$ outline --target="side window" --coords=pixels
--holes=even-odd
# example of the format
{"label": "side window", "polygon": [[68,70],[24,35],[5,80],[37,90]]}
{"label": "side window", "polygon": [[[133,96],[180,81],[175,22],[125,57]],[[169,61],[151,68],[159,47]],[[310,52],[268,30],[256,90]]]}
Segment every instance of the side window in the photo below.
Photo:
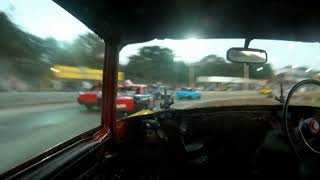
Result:
{"label": "side window", "polygon": [[0,111],[0,173],[18,165],[59,144],[101,125],[99,108],[100,108],[101,91],[90,91],[95,85],[98,89],[102,79],[102,73],[104,54],[104,42],[83,24],[63,9],[50,0],[1,0],[0,5]]}
{"label": "side window", "polygon": [[149,94],[148,88],[146,86],[144,89],[144,94],[147,94],[145,95]]}

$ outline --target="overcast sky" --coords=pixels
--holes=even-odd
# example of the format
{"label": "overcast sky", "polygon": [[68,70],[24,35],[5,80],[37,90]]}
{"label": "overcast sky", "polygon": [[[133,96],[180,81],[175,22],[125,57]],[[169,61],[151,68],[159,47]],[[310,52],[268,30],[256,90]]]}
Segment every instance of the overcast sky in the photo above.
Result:
{"label": "overcast sky", "polygon": [[[58,6],[54,2],[47,0],[0,0],[0,11],[4,11],[20,28],[42,38],[52,37],[58,40],[71,42],[80,34],[91,32],[88,28],[67,12]],[[244,40],[239,39],[237,40],[197,40],[195,35],[192,39],[183,41],[171,40],[155,40],[145,43],[135,44],[126,46],[120,53],[120,63],[127,63],[129,56],[137,53],[139,48],[143,46],[158,45],[172,49],[174,51],[177,60],[183,60],[187,62],[192,62],[197,61],[209,54],[215,54],[224,57],[228,48],[236,46],[243,46]],[[320,69],[320,47],[319,43],[309,43],[282,41],[265,40],[254,40],[249,46],[253,48],[260,48],[265,49],[268,53],[268,61],[272,64],[274,68],[280,68],[289,65],[313,67],[315,69]]]}

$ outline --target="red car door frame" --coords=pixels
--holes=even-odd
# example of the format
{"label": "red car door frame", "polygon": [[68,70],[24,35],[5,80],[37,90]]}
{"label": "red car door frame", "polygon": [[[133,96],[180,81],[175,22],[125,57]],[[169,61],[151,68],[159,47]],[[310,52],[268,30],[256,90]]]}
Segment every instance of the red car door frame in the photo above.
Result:
{"label": "red car door frame", "polygon": [[100,132],[98,133],[96,138],[101,139],[101,140],[105,138],[110,135],[115,135],[114,129],[115,131],[116,115],[116,98],[117,94],[118,72],[118,64],[120,47],[119,45],[119,41],[112,40],[105,40],[106,44],[105,51],[105,57],[103,77],[102,100],[102,114],[101,119],[103,126]]}

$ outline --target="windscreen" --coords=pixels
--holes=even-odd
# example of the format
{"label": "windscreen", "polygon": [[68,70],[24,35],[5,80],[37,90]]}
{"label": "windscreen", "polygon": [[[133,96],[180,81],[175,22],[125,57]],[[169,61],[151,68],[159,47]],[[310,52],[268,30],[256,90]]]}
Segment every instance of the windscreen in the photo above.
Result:
{"label": "windscreen", "polygon": [[101,125],[100,111],[98,109],[99,99],[101,95],[101,84],[103,68],[104,50],[104,42],[88,28],[66,11],[50,0],[0,0],[0,7],[0,135],[0,174],[72,138]]}
{"label": "windscreen", "polygon": [[[162,86],[167,88],[167,94],[175,101],[170,108],[177,109],[184,109],[219,106],[242,105],[270,105],[279,104],[279,98],[286,95],[290,89],[295,83],[308,78],[319,79],[320,74],[318,61],[320,60],[319,43],[299,42],[275,40],[267,40],[253,39],[248,47],[261,49],[266,51],[268,56],[267,62],[263,64],[259,63],[240,63],[230,62],[226,60],[226,54],[228,50],[233,47],[244,47],[245,39],[202,39],[190,38],[192,39],[178,40],[167,39],[161,40],[153,40],[148,42],[136,44],[131,44],[124,47],[120,53],[120,69],[124,74],[125,79],[123,83],[129,82],[133,84],[142,84],[150,86],[154,89],[155,85]],[[160,104],[164,102],[163,89],[161,94],[155,91],[150,93],[153,106],[145,106],[154,111],[162,111]],[[306,89],[306,96],[311,96],[307,93],[315,93]]]}

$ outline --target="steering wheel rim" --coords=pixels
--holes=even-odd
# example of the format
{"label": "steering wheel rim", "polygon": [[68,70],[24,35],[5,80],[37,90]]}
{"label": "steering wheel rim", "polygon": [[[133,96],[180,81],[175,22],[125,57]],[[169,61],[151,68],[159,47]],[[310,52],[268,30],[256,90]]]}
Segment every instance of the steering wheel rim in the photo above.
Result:
{"label": "steering wheel rim", "polygon": [[[303,80],[294,85],[290,90],[283,105],[283,114],[282,125],[282,129],[284,133],[289,141],[291,147],[297,156],[301,159],[300,155],[295,146],[292,137],[291,139],[288,123],[288,109],[290,101],[293,95],[301,86],[309,84],[310,85],[315,84],[319,86],[320,88],[320,82],[319,80],[311,79],[305,79],[307,80]],[[314,150],[308,143],[305,139],[304,135],[302,134],[301,134],[303,139],[305,144],[313,151],[317,153],[320,153],[320,152]],[[300,126],[299,129],[300,133],[301,133]]]}

